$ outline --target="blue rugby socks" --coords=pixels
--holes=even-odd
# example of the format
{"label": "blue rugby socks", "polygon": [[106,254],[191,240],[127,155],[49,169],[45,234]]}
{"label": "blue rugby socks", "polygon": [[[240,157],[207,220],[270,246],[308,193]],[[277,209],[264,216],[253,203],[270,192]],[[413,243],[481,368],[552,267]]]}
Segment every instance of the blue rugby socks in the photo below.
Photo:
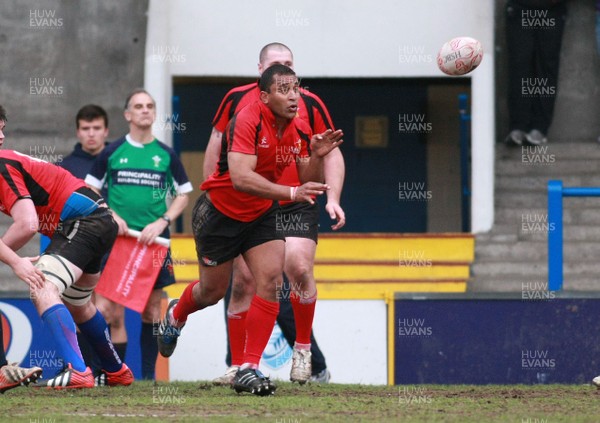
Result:
{"label": "blue rugby socks", "polygon": [[49,329],[57,345],[60,356],[65,360],[64,364],[71,363],[72,368],[83,373],[86,369],[86,365],[82,357],[77,341],[75,324],[69,311],[63,304],[56,304],[48,309],[42,314],[41,318]]}
{"label": "blue rugby socks", "polygon": [[78,325],[81,332],[86,338],[93,348],[100,360],[102,369],[112,373],[120,370],[122,366],[122,362],[117,353],[113,345],[111,340],[108,326],[104,318],[100,312],[96,309],[96,314],[88,321]]}

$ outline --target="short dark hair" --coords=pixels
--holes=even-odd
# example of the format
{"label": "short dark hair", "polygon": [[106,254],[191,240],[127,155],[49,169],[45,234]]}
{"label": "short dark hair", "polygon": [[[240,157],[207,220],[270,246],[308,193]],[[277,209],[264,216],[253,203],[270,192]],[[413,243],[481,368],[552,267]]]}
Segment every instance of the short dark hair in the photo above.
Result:
{"label": "short dark hair", "polygon": [[282,43],[277,42],[273,42],[266,45],[260,50],[259,57],[259,63],[263,63],[267,54],[268,50],[275,49],[281,51],[288,51],[292,57],[293,59],[293,54],[290,48],[285,45]]}
{"label": "short dark hair", "polygon": [[269,92],[269,88],[274,82],[275,76],[288,76],[286,75],[295,76],[296,74],[292,69],[287,66],[279,64],[275,64],[267,69],[263,72],[259,81],[259,87],[261,91]]}
{"label": "short dark hair", "polygon": [[148,95],[152,100],[155,104],[155,101],[151,94],[146,90],[143,88],[137,88],[130,92],[126,99],[124,107],[124,110],[127,110],[128,108],[129,103],[132,97],[137,94],[143,93]]}
{"label": "short dark hair", "polygon": [[76,116],[76,128],[79,128],[79,121],[81,120],[89,122],[98,118],[102,118],[104,121],[105,127],[108,128],[108,124],[109,122],[107,113],[102,107],[93,104],[89,104],[82,107],[78,112]]}
{"label": "short dark hair", "polygon": [[1,105],[0,106],[0,121],[5,122],[7,122],[7,113],[5,108]]}

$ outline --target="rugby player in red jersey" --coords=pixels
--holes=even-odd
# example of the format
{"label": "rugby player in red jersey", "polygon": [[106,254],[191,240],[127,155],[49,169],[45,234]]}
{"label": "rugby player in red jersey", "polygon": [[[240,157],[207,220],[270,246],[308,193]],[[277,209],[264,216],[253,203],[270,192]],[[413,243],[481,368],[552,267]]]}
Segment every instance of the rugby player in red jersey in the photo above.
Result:
{"label": "rugby player in red jersey", "polygon": [[[42,374],[42,369],[36,366],[29,368],[21,367],[16,363],[8,363],[5,353],[3,345],[0,345],[0,393],[3,393],[8,390],[23,385],[27,385],[31,382],[35,382]],[[4,130],[7,120],[7,114],[5,108],[0,105],[0,148],[2,148],[4,141]],[[4,338],[3,333],[3,325],[0,320],[0,342],[2,342]]]}
{"label": "rugby player in red jersey", "polygon": [[[314,196],[321,194],[331,188],[323,180],[324,158],[342,143],[342,131],[329,129],[321,134],[313,135],[309,125],[297,117],[299,94],[298,80],[292,69],[283,65],[274,65],[263,72],[259,82],[260,100],[241,110],[229,123],[225,131],[227,154],[221,157],[214,172],[200,187],[207,192],[195,204],[192,220],[200,268],[200,282],[190,283],[179,300],[172,300],[159,330],[159,347],[162,355],[170,356],[175,348],[178,336],[190,313],[215,304],[226,294],[234,258],[242,254],[256,282],[256,291],[246,317],[246,342],[243,361],[235,376],[233,387],[237,392],[245,391],[258,395],[270,395],[276,390],[275,385],[257,369],[260,358],[269,338],[279,310],[277,287],[282,285],[285,234],[277,230],[277,217],[280,212],[278,201],[288,200],[314,204]],[[282,172],[295,161],[301,185],[297,186],[279,184]]]}
{"label": "rugby player in red jersey", "polygon": [[[313,269],[318,237],[318,226],[319,212],[317,204],[288,202],[281,202],[282,212],[279,226],[286,236],[285,275],[289,280],[289,290],[281,289],[280,310],[277,321],[293,352],[290,379],[302,383],[310,381],[328,383],[330,376],[324,357],[311,331],[317,295]],[[243,259],[240,255],[234,261],[230,302],[226,296],[228,336],[231,354],[230,366],[224,374],[213,381],[217,385],[230,385],[243,357],[246,324],[245,320],[250,303],[256,291],[254,279]],[[229,120],[245,106],[259,99],[260,91],[257,82],[232,89],[223,99],[213,121],[213,130],[206,150],[204,162],[204,175],[206,179],[213,172],[220,156],[226,153],[222,135]],[[332,219],[338,220],[332,227],[335,231],[345,225],[345,215],[339,204],[345,173],[344,159],[340,150],[336,149],[325,157],[324,166],[325,179],[330,188],[327,192],[326,210]],[[334,127],[326,106],[317,95],[301,88],[297,116],[309,124],[313,133],[321,133]],[[261,75],[264,70],[275,64],[283,64],[293,69],[293,54],[288,47],[280,43],[270,43],[262,48],[259,55],[258,71]],[[285,169],[279,184],[300,186],[295,164],[293,163]]]}
{"label": "rugby player in red jersey", "polygon": [[[116,239],[118,228],[102,197],[86,187],[84,181],[73,176],[67,171],[53,164],[10,150],[0,151],[0,211],[12,217],[13,222],[0,240],[0,260],[11,267],[16,276],[29,285],[32,302],[57,345],[58,352],[66,367],[57,375],[46,381],[41,381],[34,386],[62,389],[67,388],[94,388],[94,377],[90,369],[85,364],[77,343],[75,328],[76,321],[84,335],[100,338],[105,349],[98,354],[103,365],[107,363],[119,370],[115,372],[133,382],[133,377],[127,366],[120,361],[111,343],[106,322],[90,300],[93,290],[99,279],[100,261]],[[51,237],[50,244],[34,266],[31,258],[21,257],[15,252],[25,245],[37,232]]]}

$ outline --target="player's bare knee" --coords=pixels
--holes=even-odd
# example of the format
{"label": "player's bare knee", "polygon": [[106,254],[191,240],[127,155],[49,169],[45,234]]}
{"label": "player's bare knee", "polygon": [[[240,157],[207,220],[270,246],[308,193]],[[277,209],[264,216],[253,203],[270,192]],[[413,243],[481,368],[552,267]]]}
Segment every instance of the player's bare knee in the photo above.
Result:
{"label": "player's bare knee", "polygon": [[313,266],[310,260],[300,260],[286,261],[285,272],[289,279],[297,283],[305,283],[306,281],[310,281],[313,277]]}
{"label": "player's bare knee", "polygon": [[206,283],[202,288],[200,298],[200,300],[205,307],[217,304],[220,300],[224,297],[228,287],[225,283],[224,286],[213,284],[208,287]]}
{"label": "player's bare knee", "polygon": [[[111,330],[112,329],[118,330],[123,329],[124,331],[125,325],[125,321],[124,310],[122,314],[121,311],[118,307],[115,306],[110,317]],[[109,318],[104,317],[106,318],[108,323],[109,319]]]}
{"label": "player's bare knee", "polygon": [[255,284],[253,280],[252,283],[248,284],[244,283],[233,283],[232,288],[231,295],[232,301],[241,301],[249,296],[253,296],[256,290]]}
{"label": "player's bare knee", "polygon": [[43,287],[39,289],[32,289],[30,292],[30,297],[35,306],[46,304],[49,303],[53,303],[60,299],[60,295],[58,287],[52,283],[46,280]]}

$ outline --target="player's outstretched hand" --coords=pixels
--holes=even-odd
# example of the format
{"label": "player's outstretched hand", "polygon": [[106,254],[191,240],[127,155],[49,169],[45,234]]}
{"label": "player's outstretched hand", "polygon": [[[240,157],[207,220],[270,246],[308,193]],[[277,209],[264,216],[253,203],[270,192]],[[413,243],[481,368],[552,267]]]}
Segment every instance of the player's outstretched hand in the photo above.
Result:
{"label": "player's outstretched hand", "polygon": [[39,289],[43,288],[44,284],[45,278],[44,274],[37,268],[32,264],[39,259],[39,256],[36,257],[21,257],[16,263],[12,265],[12,269],[16,276],[18,277],[26,283],[33,289]]}
{"label": "player's outstretched hand", "polygon": [[314,204],[313,196],[320,195],[330,189],[329,185],[323,183],[313,182],[308,182],[296,188],[295,193],[293,200],[299,202],[309,202],[310,204]]}
{"label": "player's outstretched hand", "polygon": [[314,154],[318,157],[323,157],[343,143],[342,136],[343,138],[343,132],[339,129],[335,131],[329,129],[324,132],[320,134],[315,134],[311,139],[311,144],[310,146],[312,154]]}
{"label": "player's outstretched hand", "polygon": [[328,201],[325,207],[326,212],[327,212],[332,220],[336,220],[335,224],[331,226],[331,230],[337,230],[343,227],[346,221],[345,214],[343,210],[340,205],[334,202]]}

